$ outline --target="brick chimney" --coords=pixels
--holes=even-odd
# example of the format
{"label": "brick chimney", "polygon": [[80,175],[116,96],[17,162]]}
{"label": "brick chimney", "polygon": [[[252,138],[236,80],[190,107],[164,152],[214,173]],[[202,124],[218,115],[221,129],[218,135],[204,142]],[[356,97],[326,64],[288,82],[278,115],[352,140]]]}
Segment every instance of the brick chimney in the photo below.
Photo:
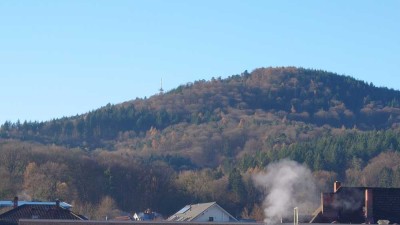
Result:
{"label": "brick chimney", "polygon": [[341,182],[337,181],[335,181],[334,184],[334,193],[336,193],[341,186]]}
{"label": "brick chimney", "polygon": [[374,223],[373,218],[373,190],[371,189],[365,189],[365,216],[366,222],[367,224],[371,224]]}
{"label": "brick chimney", "polygon": [[13,208],[17,208],[18,206],[18,198],[16,195],[13,200]]}

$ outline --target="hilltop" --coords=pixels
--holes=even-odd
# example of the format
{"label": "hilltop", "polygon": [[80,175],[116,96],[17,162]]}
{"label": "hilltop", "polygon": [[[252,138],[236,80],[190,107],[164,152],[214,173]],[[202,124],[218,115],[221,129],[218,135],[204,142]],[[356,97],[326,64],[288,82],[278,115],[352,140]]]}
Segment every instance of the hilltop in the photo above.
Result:
{"label": "hilltop", "polygon": [[350,77],[322,71],[290,67],[282,68],[263,68],[257,69],[250,73],[246,71],[239,75],[233,75],[226,79],[214,78],[210,81],[200,80],[180,86],[164,94],[155,95],[147,99],[138,99],[115,105],[109,105],[79,116],[68,117],[40,123],[34,122],[26,122],[19,124],[12,124],[8,122],[2,125],[1,133],[2,137],[9,137],[33,140],[45,143],[54,143],[63,145],[101,147],[106,141],[118,139],[121,133],[128,132],[133,136],[137,136],[152,129],[162,130],[178,124],[191,124],[200,125],[212,122],[224,122],[227,116],[238,120],[263,114],[275,117],[271,120],[285,120],[305,123],[319,127],[326,125],[338,128],[343,127],[364,130],[385,129],[397,125],[399,121],[400,92],[391,89],[374,87],[376,86]]}

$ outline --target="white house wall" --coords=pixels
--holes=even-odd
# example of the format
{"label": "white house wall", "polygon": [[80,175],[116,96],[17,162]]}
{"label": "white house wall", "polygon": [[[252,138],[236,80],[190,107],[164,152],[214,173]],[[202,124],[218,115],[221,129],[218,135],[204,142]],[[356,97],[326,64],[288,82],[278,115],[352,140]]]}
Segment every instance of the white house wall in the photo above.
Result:
{"label": "white house wall", "polygon": [[212,217],[214,218],[214,222],[229,222],[229,215],[216,206],[213,206],[209,208],[204,212],[192,221],[199,222],[208,222],[210,217]]}

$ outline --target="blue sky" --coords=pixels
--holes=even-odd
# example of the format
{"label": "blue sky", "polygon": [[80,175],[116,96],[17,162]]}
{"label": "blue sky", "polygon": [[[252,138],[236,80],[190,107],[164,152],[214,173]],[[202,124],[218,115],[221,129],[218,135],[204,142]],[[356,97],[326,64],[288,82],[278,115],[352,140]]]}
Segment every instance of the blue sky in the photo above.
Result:
{"label": "blue sky", "polygon": [[0,121],[35,120],[42,121],[84,113],[110,103],[114,104],[157,93],[162,79],[166,91],[188,82],[215,77],[224,77],[260,67],[279,66],[293,66],[320,69],[347,75],[381,86],[400,89],[400,1],[337,1],[306,0],[302,1],[230,0],[180,0],[107,1],[99,0],[60,0],[22,1],[5,0],[0,2]]}

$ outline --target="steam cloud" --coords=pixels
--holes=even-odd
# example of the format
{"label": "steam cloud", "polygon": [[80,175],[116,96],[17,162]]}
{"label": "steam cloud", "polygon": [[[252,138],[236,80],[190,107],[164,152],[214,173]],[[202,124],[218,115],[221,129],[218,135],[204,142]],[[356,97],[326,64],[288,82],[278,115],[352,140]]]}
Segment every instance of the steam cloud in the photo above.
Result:
{"label": "steam cloud", "polygon": [[298,207],[300,212],[307,212],[316,208],[319,196],[316,191],[316,186],[311,171],[304,166],[294,161],[286,160],[282,160],[280,161],[269,165],[264,172],[258,174],[253,177],[256,184],[265,191],[266,196],[263,203],[264,207],[264,214],[266,217],[263,221],[268,224],[278,224],[282,219],[289,218],[293,218],[293,211],[294,207]]}
{"label": "steam cloud", "polygon": [[345,211],[353,211],[357,210],[362,206],[363,198],[363,191],[355,189],[349,189],[344,191],[346,193],[343,195],[336,195],[333,202],[333,206],[337,209],[341,209]]}

